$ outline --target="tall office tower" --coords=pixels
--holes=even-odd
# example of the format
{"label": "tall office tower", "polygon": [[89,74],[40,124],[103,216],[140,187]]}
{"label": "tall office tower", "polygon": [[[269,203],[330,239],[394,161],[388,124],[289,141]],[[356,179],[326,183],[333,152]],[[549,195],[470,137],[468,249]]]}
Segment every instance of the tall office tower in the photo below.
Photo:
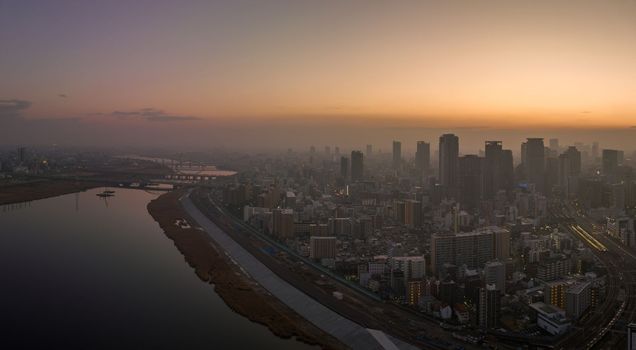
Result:
{"label": "tall office tower", "polygon": [[520,154],[521,164],[525,165],[527,162],[527,142],[523,142],[521,143]]}
{"label": "tall office tower", "polygon": [[545,150],[543,138],[528,138],[526,145],[526,163],[524,164],[527,180],[531,183],[535,185],[535,189],[539,192],[545,192]]}
{"label": "tall office tower", "polygon": [[576,190],[577,179],[581,172],[581,153],[574,146],[570,146],[566,151],[559,155],[558,162],[558,185],[561,186],[566,196],[568,196]]}
{"label": "tall office tower", "polygon": [[501,294],[505,294],[506,270],[505,265],[499,261],[492,261],[485,264],[484,269],[484,279],[487,284],[494,284]]}
{"label": "tall office tower", "polygon": [[577,148],[573,146],[569,146],[567,150],[563,153],[567,156],[569,164],[569,173],[573,176],[577,176],[581,174],[581,152]]}
{"label": "tall office tower", "polygon": [[443,134],[439,140],[439,182],[451,196],[455,196],[459,183],[459,138],[453,134]]}
{"label": "tall office tower", "polygon": [[499,227],[492,227],[490,229],[493,234],[494,255],[497,260],[503,261],[507,260],[510,256],[510,245],[511,235],[509,230]]}
{"label": "tall office tower", "polygon": [[483,197],[486,199],[492,199],[498,190],[502,185],[501,172],[499,168],[503,157],[502,141],[485,141],[485,154],[483,174],[484,179],[483,190]]}
{"label": "tall office tower", "polygon": [[593,157],[592,161],[595,162],[599,156],[599,143],[595,141],[594,141],[592,145],[592,157]]}
{"label": "tall office tower", "polygon": [[293,211],[292,209],[274,209],[272,212],[272,234],[280,239],[285,239],[293,237],[293,230],[294,226]]}
{"label": "tall office tower", "polygon": [[409,227],[413,228],[414,227],[422,227],[422,204],[420,201],[412,200],[404,200],[404,224]]}
{"label": "tall office tower", "polygon": [[500,189],[504,189],[509,192],[513,190],[514,186],[514,174],[513,155],[512,150],[504,149],[502,152],[502,156],[500,162],[501,185]]}
{"label": "tall office tower", "polygon": [[360,151],[352,151],[351,154],[351,180],[354,181],[362,180],[363,178],[363,153]]}
{"label": "tall office tower", "polygon": [[559,180],[559,161],[558,157],[548,156],[545,160],[545,186],[546,192],[550,192],[553,187],[558,184]]}
{"label": "tall office tower", "polygon": [[567,188],[568,183],[571,175],[570,159],[566,153],[562,153],[558,159],[558,185]]}
{"label": "tall office tower", "polygon": [[501,141],[485,141],[485,156],[483,170],[483,197],[490,200],[494,198],[499,190],[512,191],[514,180],[514,171],[512,155],[512,150],[503,150]]}
{"label": "tall office tower", "polygon": [[334,152],[334,153],[336,157],[340,156],[340,148],[337,146],[336,145]]}
{"label": "tall office tower", "polygon": [[418,141],[417,146],[415,158],[415,164],[420,174],[429,169],[430,165],[430,144],[426,142],[422,141]]}
{"label": "tall office tower", "polygon": [[493,328],[498,326],[501,306],[501,296],[495,285],[491,284],[487,284],[484,288],[480,288],[479,295],[479,299],[477,307],[478,312],[477,313],[478,325],[482,328]]}
{"label": "tall office tower", "polygon": [[469,211],[473,211],[478,208],[482,196],[483,170],[483,159],[475,155],[467,155],[459,158],[459,201],[461,206]]}
{"label": "tall office tower", "polygon": [[611,181],[615,180],[617,173],[619,162],[619,151],[615,150],[608,149],[604,149],[602,153],[602,167],[603,175],[607,176]]}
{"label": "tall office tower", "polygon": [[348,158],[343,156],[340,161],[340,173],[342,178],[347,179],[347,178],[349,174],[349,160]]}
{"label": "tall office tower", "polygon": [[553,151],[559,151],[559,140],[556,138],[552,138],[550,139],[549,140],[549,148]]}
{"label": "tall office tower", "polygon": [[372,146],[371,144],[367,144],[366,147],[366,156],[369,157],[372,155]]}
{"label": "tall office tower", "polygon": [[399,141],[393,141],[393,153],[392,164],[395,169],[399,168],[401,163],[402,156],[401,155],[401,142]]}

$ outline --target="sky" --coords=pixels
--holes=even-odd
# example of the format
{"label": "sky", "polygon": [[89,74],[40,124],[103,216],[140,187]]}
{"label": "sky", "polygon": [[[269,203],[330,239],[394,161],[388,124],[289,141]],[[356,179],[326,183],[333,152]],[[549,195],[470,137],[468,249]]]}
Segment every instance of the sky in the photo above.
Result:
{"label": "sky", "polygon": [[449,130],[464,136],[467,147],[477,148],[485,136],[517,142],[527,136],[562,137],[572,142],[590,136],[613,146],[633,147],[636,119],[636,0],[600,1],[354,1],[257,1],[144,1],[54,1],[0,0],[0,141],[6,143],[146,144],[172,146],[288,146],[304,147],[308,143],[336,143],[353,147],[369,143],[386,143],[393,139],[432,139]]}

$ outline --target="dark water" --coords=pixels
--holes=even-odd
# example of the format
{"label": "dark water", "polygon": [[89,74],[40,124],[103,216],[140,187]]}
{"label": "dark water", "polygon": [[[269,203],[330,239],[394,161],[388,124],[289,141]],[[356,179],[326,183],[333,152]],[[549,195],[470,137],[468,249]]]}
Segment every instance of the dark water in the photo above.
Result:
{"label": "dark water", "polygon": [[95,195],[101,189],[33,202],[20,209],[0,208],[0,348],[75,348],[226,349],[305,349],[310,347],[296,341],[277,338],[263,326],[252,323],[229,309],[209,285],[200,281],[174,246],[147,212],[146,204],[157,195],[137,190],[116,189],[116,196],[105,201]]}

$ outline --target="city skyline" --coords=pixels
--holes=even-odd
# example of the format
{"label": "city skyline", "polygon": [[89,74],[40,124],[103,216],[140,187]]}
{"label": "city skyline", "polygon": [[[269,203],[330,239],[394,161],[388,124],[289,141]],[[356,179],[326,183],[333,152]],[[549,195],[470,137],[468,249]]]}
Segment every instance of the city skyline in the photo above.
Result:
{"label": "city skyline", "polygon": [[[617,131],[621,142],[633,139],[636,108],[634,96],[636,47],[634,43],[636,4],[628,2],[561,1],[528,5],[499,1],[475,2],[407,2],[398,6],[376,3],[228,2],[192,2],[182,5],[168,1],[95,3],[10,1],[1,4],[0,25],[5,52],[0,70],[4,83],[0,89],[0,119],[10,138],[21,133],[45,143],[107,144],[114,134],[130,145],[153,144],[160,138],[172,146],[193,139],[211,145],[230,144],[241,131],[264,143],[276,143],[279,134],[303,134],[293,144],[312,137],[307,128],[323,139],[333,127],[351,132],[360,127],[373,138],[379,138],[380,130],[395,129],[386,141],[416,129],[455,132],[476,130],[493,133],[527,131],[538,136],[581,138],[596,133],[612,142]],[[214,136],[204,141],[206,133]]]}

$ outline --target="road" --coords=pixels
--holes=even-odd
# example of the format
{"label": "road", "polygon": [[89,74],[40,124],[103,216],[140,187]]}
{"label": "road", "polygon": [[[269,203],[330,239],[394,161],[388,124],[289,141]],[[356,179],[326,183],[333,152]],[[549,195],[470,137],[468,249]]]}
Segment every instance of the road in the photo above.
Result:
{"label": "road", "polygon": [[633,319],[636,308],[633,286],[635,280],[634,273],[626,273],[636,271],[636,255],[626,250],[618,243],[599,231],[599,227],[572,203],[559,202],[551,207],[552,214],[560,223],[563,228],[590,248],[595,256],[607,269],[606,288],[607,292],[605,300],[582,321],[577,325],[576,329],[561,341],[558,348],[567,349],[581,349],[606,348],[612,337],[606,336],[619,320]]}

